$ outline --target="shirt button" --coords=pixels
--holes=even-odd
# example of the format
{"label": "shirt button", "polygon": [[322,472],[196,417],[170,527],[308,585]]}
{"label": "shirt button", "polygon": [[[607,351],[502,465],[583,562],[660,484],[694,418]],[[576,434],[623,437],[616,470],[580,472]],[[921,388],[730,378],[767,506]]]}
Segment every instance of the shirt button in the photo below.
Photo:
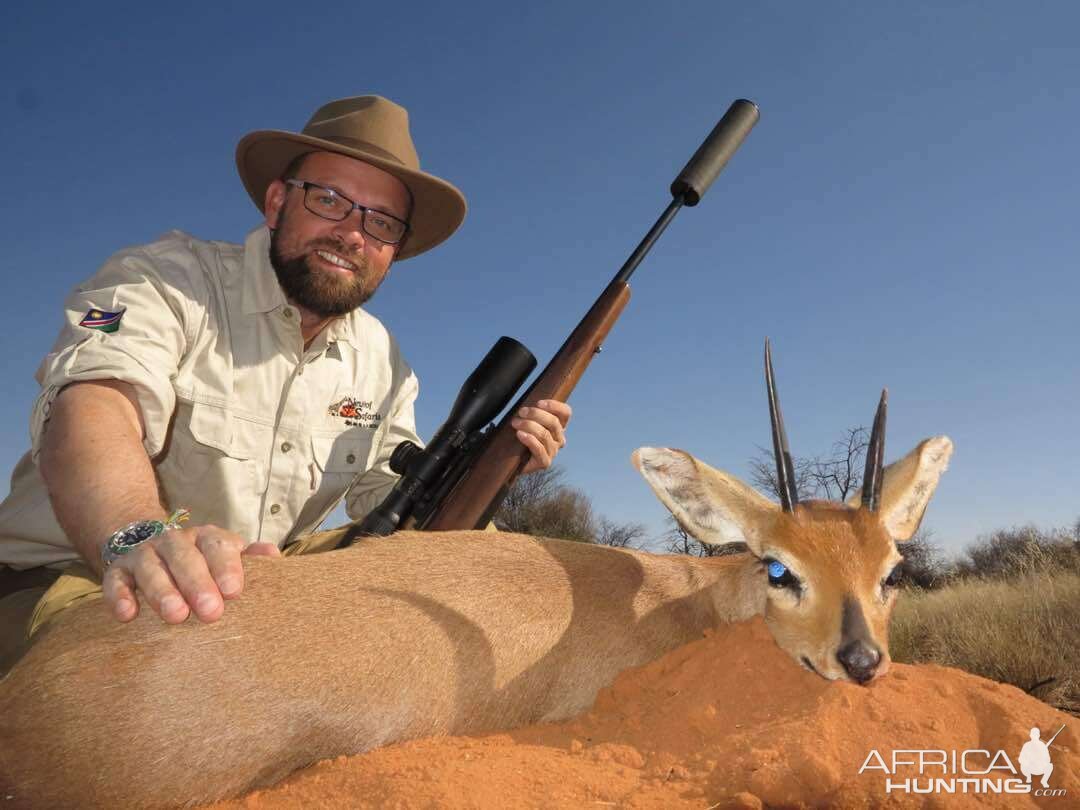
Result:
{"label": "shirt button", "polygon": [[269,511],[271,515],[275,515],[279,513],[281,509],[280,505],[275,503],[271,506]]}
{"label": "shirt button", "polygon": [[292,448],[292,444],[286,441],[282,443],[280,448],[283,453],[288,453]]}
{"label": "shirt button", "polygon": [[293,310],[290,308],[286,307],[283,311],[284,317],[292,319],[293,315]]}
{"label": "shirt button", "polygon": [[351,464],[355,463],[356,459],[355,455],[351,453],[346,456],[346,463]]}

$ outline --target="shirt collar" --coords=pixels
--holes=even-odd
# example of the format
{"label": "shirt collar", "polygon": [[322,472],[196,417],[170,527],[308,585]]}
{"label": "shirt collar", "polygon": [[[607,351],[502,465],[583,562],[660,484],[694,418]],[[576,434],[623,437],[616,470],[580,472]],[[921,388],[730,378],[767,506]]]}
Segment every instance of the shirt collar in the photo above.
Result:
{"label": "shirt collar", "polygon": [[[247,314],[271,312],[283,308],[288,304],[269,259],[270,239],[269,229],[265,226],[260,226],[248,234],[244,242],[242,311]],[[358,309],[330,322],[325,329],[327,345],[338,340],[347,341],[355,350],[360,348],[358,339],[360,319],[364,316]]]}
{"label": "shirt collar", "polygon": [[324,331],[327,337],[327,346],[337,341],[344,341],[355,349],[359,349],[359,343],[356,338],[359,314],[359,309],[334,319],[326,326]]}
{"label": "shirt collar", "polygon": [[269,257],[270,234],[267,226],[260,226],[249,233],[244,242],[242,310],[244,314],[262,313],[269,312],[282,307],[287,303],[270,262]]}

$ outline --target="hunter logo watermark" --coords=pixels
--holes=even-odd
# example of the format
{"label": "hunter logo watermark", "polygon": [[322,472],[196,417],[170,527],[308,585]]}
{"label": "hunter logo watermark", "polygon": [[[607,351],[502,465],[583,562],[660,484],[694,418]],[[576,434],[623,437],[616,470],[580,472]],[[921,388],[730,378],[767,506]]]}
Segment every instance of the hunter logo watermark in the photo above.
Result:
{"label": "hunter logo watermark", "polygon": [[1021,771],[1030,785],[1033,776],[1041,776],[1041,788],[1049,788],[1048,779],[1053,770],[1053,765],[1050,758],[1049,747],[1060,731],[1064,729],[1064,724],[1050,741],[1045,743],[1040,740],[1040,729],[1032,728],[1030,732],[1030,740],[1024,744],[1019,755],[1019,763]]}
{"label": "hunter logo watermark", "polygon": [[[900,749],[884,754],[875,749],[870,750],[858,773],[879,772],[885,775],[885,793],[936,794],[1032,794],[1036,796],[1065,796],[1066,790],[1051,787],[1048,781],[1053,769],[1049,748],[1065,726],[1063,725],[1046,743],[1042,742],[1039,728],[1031,728],[1028,742],[1024,743],[1015,762],[1005,750],[968,749],[963,751],[934,749]],[[1037,784],[1032,784],[1032,777],[1042,777]]]}

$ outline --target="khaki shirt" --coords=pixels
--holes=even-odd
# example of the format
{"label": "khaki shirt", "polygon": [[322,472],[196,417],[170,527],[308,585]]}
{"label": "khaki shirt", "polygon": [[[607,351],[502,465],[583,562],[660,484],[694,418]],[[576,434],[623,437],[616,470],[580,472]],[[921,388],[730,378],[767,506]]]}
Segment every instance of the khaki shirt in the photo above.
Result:
{"label": "khaki shirt", "polygon": [[[153,462],[169,507],[191,509],[191,525],[213,523],[251,539],[284,545],[317,527],[346,495],[348,515],[360,518],[378,504],[398,478],[388,467],[389,455],[401,440],[417,441],[413,407],[419,384],[390,334],[377,319],[360,309],[334,321],[304,350],[298,312],[285,300],[269,261],[269,232],[259,227],[242,245],[201,241],[175,230],[150,245],[127,249],[110,258],[93,278],[76,288],[65,303],[65,327],[35,375],[42,388],[31,415],[32,450],[15,467],[10,495],[0,506],[0,563],[20,568],[68,562],[79,558],[58,524],[35,462],[52,403],[63,386],[81,380],[114,379],[133,385],[145,422],[145,449]],[[116,331],[106,331],[111,315],[122,312]]]}

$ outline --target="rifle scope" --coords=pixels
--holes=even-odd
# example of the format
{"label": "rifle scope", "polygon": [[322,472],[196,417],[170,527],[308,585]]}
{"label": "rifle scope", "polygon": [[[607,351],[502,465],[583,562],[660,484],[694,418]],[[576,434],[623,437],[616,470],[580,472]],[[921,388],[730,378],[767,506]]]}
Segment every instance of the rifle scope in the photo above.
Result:
{"label": "rifle scope", "polygon": [[390,493],[361,523],[350,528],[338,547],[350,545],[357,537],[390,535],[410,515],[415,507],[448,472],[458,458],[466,441],[497,416],[536,367],[537,359],[522,343],[503,335],[464,382],[446,421],[435,434],[427,447],[422,448],[412,442],[403,442],[394,450],[389,463],[392,471],[401,476]]}

